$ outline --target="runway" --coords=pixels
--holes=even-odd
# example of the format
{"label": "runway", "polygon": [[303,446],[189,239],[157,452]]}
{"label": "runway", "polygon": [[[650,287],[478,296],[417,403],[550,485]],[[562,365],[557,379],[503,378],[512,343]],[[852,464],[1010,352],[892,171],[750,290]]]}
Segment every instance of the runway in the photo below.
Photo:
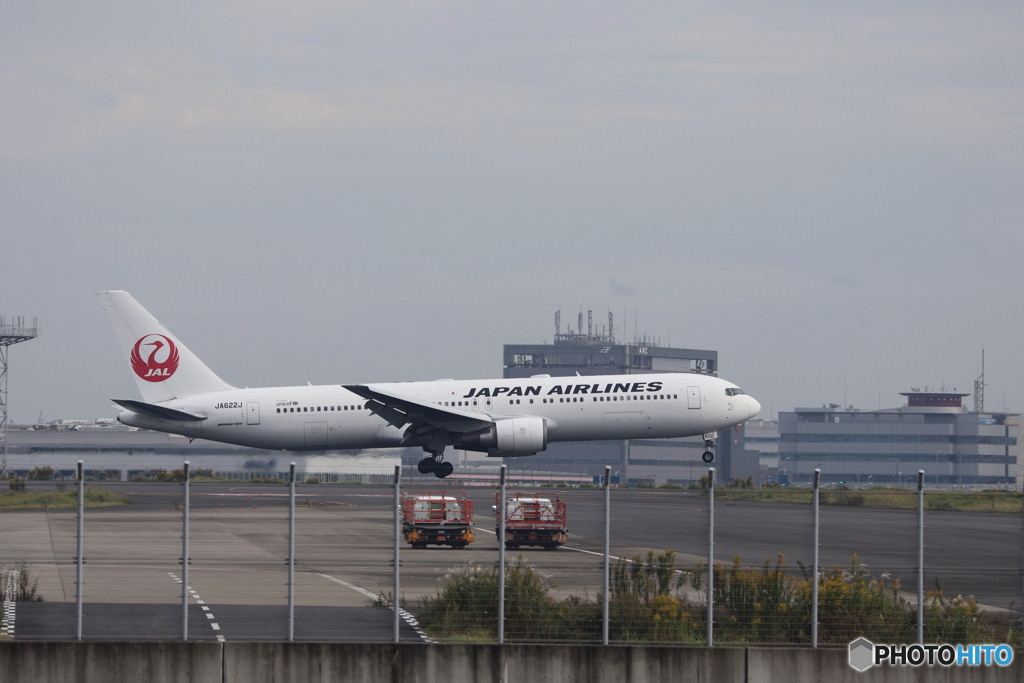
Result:
{"label": "runway", "polygon": [[[391,638],[391,611],[373,605],[389,598],[392,584],[393,491],[387,486],[298,485],[296,525],[296,637],[317,640],[386,640]],[[195,622],[204,626],[211,611],[220,628],[195,636],[241,640],[278,639],[285,628],[282,610],[287,603],[287,489],[286,485],[191,484],[190,589],[201,600]],[[129,497],[130,505],[85,511],[85,632],[98,639],[118,622],[117,632],[171,639],[180,635],[181,484],[107,483],[103,486]],[[947,595],[972,595],[986,606],[1020,609],[1021,516],[930,511],[926,516],[925,585],[931,590],[938,579]],[[24,560],[45,602],[40,605],[18,605],[15,638],[62,638],[73,632],[75,531],[74,511],[0,513],[0,566],[7,570]],[[693,566],[707,556],[707,500],[691,491],[622,489],[612,491],[611,554],[623,558],[669,549],[677,551],[676,567]],[[821,515],[821,566],[849,566],[854,553],[871,575],[901,582],[903,591],[916,587],[916,512],[901,510],[823,507]],[[716,562],[727,562],[738,556],[744,565],[758,565],[781,554],[792,569],[811,564],[812,515],[809,505],[717,501],[715,513]],[[596,594],[601,588],[603,493],[596,489],[540,489],[540,495],[559,495],[568,504],[569,546],[554,552],[529,548],[507,553],[534,566],[555,596]],[[416,551],[401,543],[402,603],[414,612],[421,598],[435,595],[444,575],[466,565],[492,566],[498,557],[493,514],[494,488],[467,488],[476,510],[476,541],[465,550],[434,548]],[[419,638],[414,628],[404,621],[403,639]]]}

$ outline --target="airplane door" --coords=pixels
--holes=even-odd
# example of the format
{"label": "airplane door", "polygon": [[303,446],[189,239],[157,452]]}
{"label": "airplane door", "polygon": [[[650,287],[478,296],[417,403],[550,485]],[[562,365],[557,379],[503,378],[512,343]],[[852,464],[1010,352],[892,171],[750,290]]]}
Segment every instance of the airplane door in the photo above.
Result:
{"label": "airplane door", "polygon": [[259,425],[260,421],[259,402],[247,402],[247,425]]}
{"label": "airplane door", "polygon": [[700,409],[701,405],[700,386],[687,386],[688,398],[688,409]]}
{"label": "airplane door", "polygon": [[473,399],[471,405],[473,411],[479,412],[480,408],[479,401],[478,399]]}
{"label": "airplane door", "polygon": [[486,411],[490,411],[492,408],[492,400],[490,397],[486,397],[484,407]]}

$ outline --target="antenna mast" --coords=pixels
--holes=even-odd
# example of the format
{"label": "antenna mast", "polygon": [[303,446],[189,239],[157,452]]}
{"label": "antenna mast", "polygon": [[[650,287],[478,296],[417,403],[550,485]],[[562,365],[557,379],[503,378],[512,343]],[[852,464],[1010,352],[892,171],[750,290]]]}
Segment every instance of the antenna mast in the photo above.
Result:
{"label": "antenna mast", "polygon": [[7,433],[8,429],[7,382],[8,370],[8,347],[14,344],[30,340],[38,336],[37,318],[33,318],[32,327],[26,327],[24,316],[19,316],[12,319],[10,324],[0,315],[0,479],[7,477],[8,443]]}
{"label": "antenna mast", "polygon": [[984,377],[984,368],[985,364],[984,349],[982,349],[981,373],[974,383],[974,408],[976,413],[984,413],[984,388],[985,384]]}

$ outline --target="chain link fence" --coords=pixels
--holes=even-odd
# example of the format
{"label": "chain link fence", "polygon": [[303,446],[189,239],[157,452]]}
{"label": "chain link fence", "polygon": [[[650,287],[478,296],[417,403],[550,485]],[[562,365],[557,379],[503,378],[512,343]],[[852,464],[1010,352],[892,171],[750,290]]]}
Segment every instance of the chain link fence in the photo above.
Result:
{"label": "chain link fence", "polygon": [[713,470],[690,488],[614,488],[609,475],[599,484],[516,486],[503,479],[412,483],[381,474],[267,472],[257,478],[178,467],[124,477],[92,465],[75,473],[42,473],[0,494],[0,582],[4,600],[0,639],[243,640],[737,644],[843,646],[862,634],[878,642],[1021,643],[1022,526],[1021,493],[832,487],[756,488],[746,481],[715,482]]}

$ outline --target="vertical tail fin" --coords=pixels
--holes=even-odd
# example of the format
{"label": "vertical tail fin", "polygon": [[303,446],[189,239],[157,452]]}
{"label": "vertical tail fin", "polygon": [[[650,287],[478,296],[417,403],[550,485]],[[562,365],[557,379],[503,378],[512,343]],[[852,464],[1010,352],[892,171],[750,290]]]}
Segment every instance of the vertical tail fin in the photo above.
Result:
{"label": "vertical tail fin", "polygon": [[126,291],[100,291],[99,295],[103,306],[110,316],[116,338],[128,362],[144,400],[152,403],[234,388],[221,379],[160,323]]}

